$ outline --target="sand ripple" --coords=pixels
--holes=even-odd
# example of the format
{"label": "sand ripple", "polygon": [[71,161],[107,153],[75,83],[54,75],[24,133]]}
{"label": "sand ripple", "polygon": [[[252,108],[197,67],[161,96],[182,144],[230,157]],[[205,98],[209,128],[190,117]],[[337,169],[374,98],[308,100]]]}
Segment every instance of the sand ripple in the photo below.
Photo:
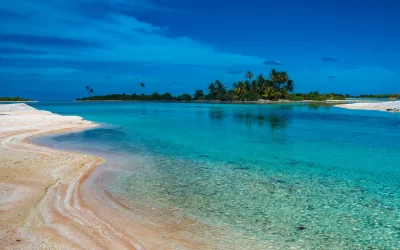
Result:
{"label": "sand ripple", "polygon": [[[237,249],[249,249],[260,248],[246,243],[242,236],[227,231],[223,228],[211,227],[179,213],[176,208],[153,208],[131,203],[123,198],[107,192],[102,188],[105,179],[113,175],[105,169],[97,168],[104,160],[99,157],[57,150],[36,145],[29,142],[26,138],[45,134],[91,128],[97,126],[81,118],[61,116],[46,112],[28,109],[22,111],[3,113],[0,118],[0,249],[226,249],[233,246]],[[262,249],[269,249],[264,245]]]}

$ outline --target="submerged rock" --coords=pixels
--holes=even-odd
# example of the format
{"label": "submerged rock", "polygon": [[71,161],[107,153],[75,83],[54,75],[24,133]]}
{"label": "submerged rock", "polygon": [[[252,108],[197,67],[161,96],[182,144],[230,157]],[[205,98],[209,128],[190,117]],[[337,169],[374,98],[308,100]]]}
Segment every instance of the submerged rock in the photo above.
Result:
{"label": "submerged rock", "polygon": [[249,167],[242,166],[233,168],[235,170],[249,170],[250,168]]}
{"label": "submerged rock", "polygon": [[286,183],[286,182],[280,179],[274,178],[270,178],[271,183],[272,182],[281,183]]}
{"label": "submerged rock", "polygon": [[298,231],[302,231],[306,229],[306,227],[304,225],[300,224],[299,224],[297,228]]}

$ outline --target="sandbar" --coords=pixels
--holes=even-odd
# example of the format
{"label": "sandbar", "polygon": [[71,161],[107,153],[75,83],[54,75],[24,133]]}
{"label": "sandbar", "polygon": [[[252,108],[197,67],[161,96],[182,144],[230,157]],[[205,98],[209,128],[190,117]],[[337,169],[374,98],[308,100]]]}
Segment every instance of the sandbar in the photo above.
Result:
{"label": "sandbar", "polygon": [[387,102],[383,102],[365,103],[360,103],[344,104],[337,105],[335,106],[348,109],[367,110],[375,110],[379,111],[396,112],[400,112],[400,101],[391,101]]}

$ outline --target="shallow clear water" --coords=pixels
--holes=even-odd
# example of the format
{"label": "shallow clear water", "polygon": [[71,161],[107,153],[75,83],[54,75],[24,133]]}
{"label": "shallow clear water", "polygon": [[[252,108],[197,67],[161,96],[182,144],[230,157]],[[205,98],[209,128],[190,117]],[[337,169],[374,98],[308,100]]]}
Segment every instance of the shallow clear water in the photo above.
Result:
{"label": "shallow clear water", "polygon": [[319,249],[400,249],[400,115],[374,111],[356,111],[312,104],[255,105],[213,104],[144,103],[33,103],[34,107],[66,115],[77,115],[102,124],[101,128],[73,133],[34,139],[43,144],[53,144],[59,147],[100,154],[107,159],[106,167],[117,167],[125,171],[116,171],[117,178],[104,183],[104,188],[113,193],[157,207],[172,207],[180,209],[181,213],[208,224],[225,227],[263,242],[272,243],[282,249],[294,248]]}

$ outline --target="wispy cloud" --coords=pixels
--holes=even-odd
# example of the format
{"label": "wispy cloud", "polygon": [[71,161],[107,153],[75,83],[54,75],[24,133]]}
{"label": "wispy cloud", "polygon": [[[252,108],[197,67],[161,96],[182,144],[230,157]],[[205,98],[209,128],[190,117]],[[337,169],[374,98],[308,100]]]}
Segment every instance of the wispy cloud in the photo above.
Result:
{"label": "wispy cloud", "polygon": [[99,43],[94,42],[68,38],[49,36],[42,36],[34,35],[20,34],[4,33],[0,33],[0,41],[4,43],[8,43],[23,44],[33,46],[41,46],[64,47],[87,47],[91,48],[96,47],[100,47]]}
{"label": "wispy cloud", "polygon": [[244,73],[242,71],[234,70],[227,70],[226,73],[236,75]]}
{"label": "wispy cloud", "polygon": [[0,54],[5,55],[10,55],[23,54],[21,55],[28,54],[49,54],[46,52],[42,51],[38,51],[29,49],[17,48],[7,47],[9,48],[0,48]]}
{"label": "wispy cloud", "polygon": [[262,63],[265,65],[273,65],[277,66],[282,65],[282,63],[278,61],[274,60],[266,60]]}
{"label": "wispy cloud", "polygon": [[148,0],[135,0],[131,1],[121,0],[81,0],[76,2],[77,10],[84,14],[86,16],[92,18],[103,18],[109,15],[114,14],[121,14],[131,16],[138,12],[146,11],[167,12],[171,12],[176,11],[167,7],[161,6],[154,3]]}
{"label": "wispy cloud", "polygon": [[[10,60],[18,60],[20,65],[27,59],[33,59],[40,65],[41,61],[56,60],[68,60],[77,62],[75,67],[103,61],[114,63],[124,63],[194,65],[202,67],[257,66],[264,62],[261,58],[220,51],[215,48],[185,36],[174,37],[163,34],[168,28],[153,25],[149,23],[138,21],[135,16],[137,10],[156,11],[172,11],[148,1],[140,0],[127,1],[123,0],[78,0],[49,2],[42,0],[35,1],[23,0],[15,0],[11,3],[0,2],[0,9],[7,11],[17,9],[21,16],[30,17],[30,22],[7,22],[2,28],[0,35],[0,45],[3,49],[0,55],[8,54],[6,58]],[[4,52],[8,49],[19,53],[14,58],[12,53]],[[35,51],[45,51],[49,54],[32,53]],[[20,55],[25,51],[27,55],[25,58]],[[93,13],[98,16],[94,20]]]}
{"label": "wispy cloud", "polygon": [[[224,51],[198,40],[182,35],[177,36],[169,33],[169,27],[157,25],[140,20],[136,17],[138,13],[156,12],[148,15],[157,14],[161,11],[168,15],[176,13],[176,10],[171,10],[145,0],[61,0],[57,1],[39,0],[14,0],[10,1],[0,1],[0,9],[9,14],[0,18],[1,27],[0,34],[0,81],[13,86],[13,90],[6,90],[5,94],[32,92],[38,93],[54,91],[61,92],[73,99],[79,96],[83,85],[89,84],[95,86],[97,94],[124,91],[143,91],[138,84],[142,81],[146,83],[146,91],[167,91],[171,88],[193,90],[214,79],[227,69],[235,69],[240,68],[251,69],[262,66],[263,58]],[[35,89],[26,87],[33,86],[31,72],[41,73],[41,84],[35,84]],[[183,85],[169,85],[170,82],[184,82],[196,76],[190,83]],[[112,75],[112,80],[106,77]],[[228,77],[224,73],[222,77]]]}
{"label": "wispy cloud", "polygon": [[16,12],[9,10],[4,9],[0,9],[0,20],[11,21],[15,20],[13,21],[19,20],[17,21],[24,20],[25,20],[25,17]]}
{"label": "wispy cloud", "polygon": [[322,57],[321,60],[323,61],[330,62],[334,62],[339,61],[335,58],[331,57]]}

